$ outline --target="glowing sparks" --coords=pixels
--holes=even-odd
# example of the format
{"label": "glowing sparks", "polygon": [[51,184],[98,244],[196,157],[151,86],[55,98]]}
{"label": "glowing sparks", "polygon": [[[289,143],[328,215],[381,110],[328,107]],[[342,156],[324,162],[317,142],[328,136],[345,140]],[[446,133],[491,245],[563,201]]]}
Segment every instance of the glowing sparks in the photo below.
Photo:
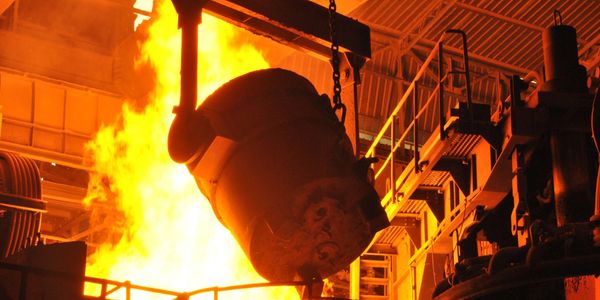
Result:
{"label": "glowing sparks", "polygon": [[[179,101],[180,35],[177,29],[177,16],[170,2],[158,3],[156,9],[158,16],[149,29],[149,40],[142,46],[142,57],[151,63],[157,74],[157,83],[151,103],[140,113],[124,105],[122,123],[119,127],[107,127],[100,130],[95,140],[87,145],[95,164],[86,203],[111,202],[123,216],[122,221],[117,223],[115,218],[104,218],[104,225],[123,233],[114,240],[99,246],[95,254],[88,258],[87,275],[121,281],[129,280],[133,283],[177,291],[189,291],[205,287],[264,281],[255,272],[232,236],[216,219],[207,200],[202,196],[186,168],[171,161],[167,151],[167,133],[173,117],[171,110]],[[199,99],[203,99],[226,81],[253,70],[269,67],[260,53],[249,45],[237,44],[238,29],[204,14],[199,35]],[[294,288],[247,289],[240,294],[226,293],[219,295],[219,299],[275,299],[294,299],[298,297]],[[172,297],[155,297],[148,294],[133,294],[133,299],[172,299]],[[121,294],[110,295],[111,300],[125,297]],[[94,294],[93,287],[86,287],[86,293]]]}

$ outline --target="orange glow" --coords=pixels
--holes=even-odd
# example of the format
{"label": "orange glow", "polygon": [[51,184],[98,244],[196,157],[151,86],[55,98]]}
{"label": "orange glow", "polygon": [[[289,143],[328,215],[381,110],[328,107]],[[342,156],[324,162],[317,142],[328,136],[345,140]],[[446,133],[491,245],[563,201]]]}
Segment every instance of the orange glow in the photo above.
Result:
{"label": "orange glow", "polygon": [[[142,57],[152,64],[158,76],[152,102],[140,113],[127,106],[123,107],[122,125],[104,127],[87,147],[95,163],[88,193],[85,203],[112,202],[123,215],[125,222],[105,224],[123,233],[119,240],[102,244],[88,260],[86,275],[92,276],[182,292],[213,286],[223,286],[264,281],[255,271],[230,233],[216,220],[209,203],[199,191],[185,166],[172,162],[167,151],[167,133],[173,117],[172,109],[179,101],[180,33],[177,28],[177,17],[170,1],[164,1],[156,6],[158,16],[150,28],[149,40],[143,45]],[[260,52],[251,46],[237,43],[241,30],[205,14],[199,32],[199,100],[203,99],[226,81],[250,71],[269,67]],[[255,289],[220,293],[218,299],[299,299],[294,287]],[[173,299],[173,297],[134,293],[132,299]],[[86,286],[86,295],[97,295],[99,286]],[[110,294],[109,299],[124,299],[124,293]],[[213,295],[209,294],[191,299],[212,299]]]}

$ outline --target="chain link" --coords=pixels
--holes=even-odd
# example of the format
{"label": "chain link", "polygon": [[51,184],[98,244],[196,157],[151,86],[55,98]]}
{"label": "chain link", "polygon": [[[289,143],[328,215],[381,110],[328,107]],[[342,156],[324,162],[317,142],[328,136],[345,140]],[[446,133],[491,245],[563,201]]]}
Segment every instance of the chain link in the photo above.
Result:
{"label": "chain link", "polygon": [[337,7],[335,1],[336,0],[330,0],[329,9],[329,21],[330,31],[331,47],[332,57],[331,62],[333,70],[333,74],[332,76],[334,85],[333,86],[333,108],[336,113],[339,109],[341,112],[340,121],[343,125],[345,121],[346,111],[346,106],[342,103],[341,96],[341,89],[342,91],[340,80],[340,68],[339,47],[337,39],[336,22],[336,18],[335,16]]}

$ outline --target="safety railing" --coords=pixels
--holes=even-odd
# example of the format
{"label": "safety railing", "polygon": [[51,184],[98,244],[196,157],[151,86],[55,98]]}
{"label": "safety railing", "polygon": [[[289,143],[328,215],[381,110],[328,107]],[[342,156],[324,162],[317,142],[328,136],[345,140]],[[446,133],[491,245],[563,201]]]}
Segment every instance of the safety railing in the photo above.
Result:
{"label": "safety railing", "polygon": [[[389,174],[390,184],[384,199],[390,199],[383,205],[396,201],[397,177],[394,165],[396,151],[405,144],[412,131],[414,173],[421,172],[419,142],[419,120],[428,109],[437,103],[439,114],[439,138],[443,141],[446,137],[445,127],[447,110],[451,107],[446,107],[444,95],[445,83],[450,76],[461,74],[465,76],[466,101],[468,114],[468,124],[473,124],[472,102],[467,43],[467,36],[463,31],[455,29],[449,29],[441,36],[433,49],[425,60],[412,81],[386,121],[379,132],[374,138],[365,155],[367,157],[377,157],[376,150],[389,131],[390,151],[381,164],[375,166],[375,181],[385,173]],[[443,54],[444,56],[444,41],[450,34],[459,34],[462,40],[464,71],[451,70],[445,73]],[[418,84],[436,57],[437,54],[438,72],[437,84],[423,105],[419,108],[418,89]],[[403,132],[396,132],[398,115],[401,111],[405,111],[410,100],[412,100],[412,121],[404,127]]]}
{"label": "safety railing", "polygon": [[[96,284],[101,286],[100,294],[96,296],[86,295],[89,299],[107,300],[109,296],[114,294],[119,291],[123,290],[125,294],[124,300],[130,300],[135,299],[132,295],[133,291],[145,292],[158,295],[168,296],[172,296],[174,300],[188,300],[195,296],[211,294],[214,300],[218,300],[220,293],[243,290],[260,288],[277,287],[285,286],[292,287],[304,286],[309,289],[313,283],[302,281],[293,281],[271,282],[245,284],[220,287],[216,286],[198,289],[190,292],[179,292],[133,284],[128,281],[123,282],[111,280],[92,277],[85,277],[85,284]],[[310,299],[331,299],[329,298],[314,297]]]}
{"label": "safety railing", "polygon": [[[119,281],[79,275],[67,272],[44,269],[43,268],[0,262],[0,269],[2,269],[19,272],[20,280],[18,287],[18,299],[27,299],[28,282],[29,276],[35,275],[63,280],[67,282],[73,283],[82,281],[86,284],[99,285],[101,290],[93,295],[85,294],[81,297],[85,299],[108,300],[118,292],[124,292],[124,295],[119,296],[119,299],[130,300],[136,299],[133,292],[143,292],[165,297],[175,300],[188,300],[195,296],[211,294],[214,300],[218,300],[220,293],[250,289],[276,287],[286,286],[291,287],[304,287],[308,290],[312,290],[312,286],[319,283],[316,281],[287,281],[256,283],[226,286],[222,287],[216,286],[198,289],[190,292],[181,292],[133,284],[128,281]],[[340,298],[320,297],[311,297],[312,300],[323,299],[335,300]]]}

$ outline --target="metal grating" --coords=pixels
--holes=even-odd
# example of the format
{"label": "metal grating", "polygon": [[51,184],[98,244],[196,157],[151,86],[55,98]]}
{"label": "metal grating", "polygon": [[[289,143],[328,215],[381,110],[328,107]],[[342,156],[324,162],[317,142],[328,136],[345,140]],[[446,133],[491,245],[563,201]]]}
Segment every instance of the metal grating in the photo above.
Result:
{"label": "metal grating", "polygon": [[458,134],[456,138],[452,140],[451,146],[449,150],[443,155],[449,157],[455,157],[460,158],[467,157],[471,152],[481,137],[481,136],[474,134]]}
{"label": "metal grating", "polygon": [[447,172],[443,171],[431,171],[427,177],[425,178],[421,184],[421,186],[432,187],[442,187],[442,186],[447,180],[450,176],[451,175]]}
{"label": "metal grating", "polygon": [[417,214],[419,213],[427,207],[427,205],[426,201],[422,200],[408,200],[402,205],[399,211],[399,213],[410,214]]}
{"label": "metal grating", "polygon": [[390,226],[385,229],[384,230],[377,241],[377,244],[392,245],[394,241],[397,241],[399,237],[403,234],[404,228],[405,227],[399,226]]}

